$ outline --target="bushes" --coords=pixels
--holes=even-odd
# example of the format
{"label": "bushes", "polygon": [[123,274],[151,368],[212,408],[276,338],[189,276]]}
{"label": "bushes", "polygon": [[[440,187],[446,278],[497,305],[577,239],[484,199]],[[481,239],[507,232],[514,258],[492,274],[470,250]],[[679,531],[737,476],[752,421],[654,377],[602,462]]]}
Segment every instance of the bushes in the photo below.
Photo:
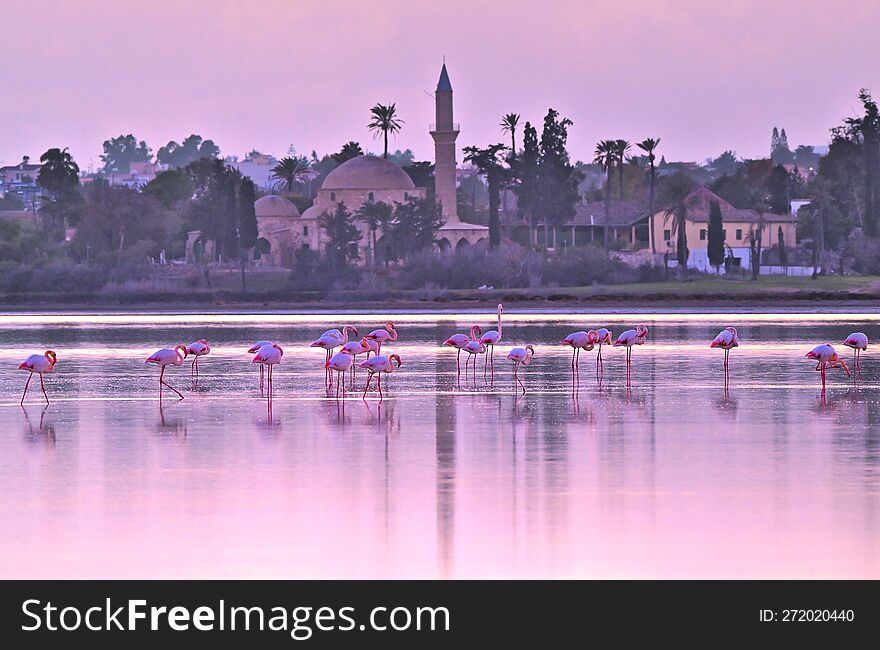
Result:
{"label": "bushes", "polygon": [[295,254],[289,282],[289,288],[294,291],[326,291],[332,289],[357,288],[360,277],[360,270],[345,264],[335,263],[327,256],[308,249],[299,249]]}
{"label": "bushes", "polygon": [[556,286],[582,286],[600,282],[613,283],[635,281],[639,274],[622,262],[608,257],[604,251],[591,246],[567,250],[548,257],[515,245],[509,245],[495,249],[476,247],[458,252],[449,251],[423,254],[409,259],[391,284],[396,288],[409,289],[429,287],[451,289],[469,289],[485,285],[500,288],[519,288],[543,285]]}
{"label": "bushes", "polygon": [[0,291],[11,293],[42,292],[86,292],[98,290],[107,282],[108,276],[107,270],[94,265],[74,264],[67,260],[58,260],[43,266],[22,266],[12,263],[4,263],[0,269]]}

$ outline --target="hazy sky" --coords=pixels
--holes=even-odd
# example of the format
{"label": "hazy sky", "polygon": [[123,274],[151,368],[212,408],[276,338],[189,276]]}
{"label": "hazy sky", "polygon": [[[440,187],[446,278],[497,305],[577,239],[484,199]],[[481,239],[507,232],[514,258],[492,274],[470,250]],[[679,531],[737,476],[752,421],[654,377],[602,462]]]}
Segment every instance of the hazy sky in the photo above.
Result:
{"label": "hazy sky", "polygon": [[395,101],[406,124],[391,148],[412,148],[420,159],[434,159],[426,124],[433,121],[433,100],[422,91],[433,90],[445,54],[455,94],[456,121],[462,124],[458,146],[502,141],[497,121],[511,110],[539,124],[550,105],[574,121],[568,144],[574,158],[590,159],[597,139],[662,137],[661,151],[669,159],[701,160],[730,147],[747,158],[766,154],[773,125],[786,127],[790,143],[826,144],[829,128],[856,110],[858,88],[880,82],[880,4],[872,0],[728,0],[724,1],[460,0],[255,0],[45,1],[1,0],[3,55],[0,109],[0,162],[13,163],[26,153],[36,158],[49,146],[69,146],[83,168],[98,164],[103,139],[131,131],[155,150],[194,131],[215,140],[225,154],[241,155],[252,148],[282,155],[291,143],[301,152],[332,152],[352,138],[375,151],[380,147],[365,128],[371,104]]}

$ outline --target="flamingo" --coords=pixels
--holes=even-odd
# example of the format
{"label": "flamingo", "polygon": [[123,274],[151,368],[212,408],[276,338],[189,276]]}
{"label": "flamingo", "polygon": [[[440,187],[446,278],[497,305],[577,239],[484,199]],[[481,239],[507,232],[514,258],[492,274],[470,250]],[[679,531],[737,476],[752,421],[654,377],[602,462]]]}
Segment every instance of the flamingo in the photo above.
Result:
{"label": "flamingo", "polygon": [[378,353],[381,354],[381,348],[382,344],[388,341],[396,341],[398,338],[398,333],[393,322],[387,321],[385,324],[385,329],[378,329],[374,330],[367,335],[367,338],[377,341],[378,345]]}
{"label": "flamingo", "polygon": [[[571,333],[561,341],[561,345],[567,345],[572,347],[572,354],[571,365],[573,378],[579,376],[579,353],[581,349],[588,351],[592,350],[595,342],[590,332],[581,331]],[[515,348],[519,350],[523,348]]]}
{"label": "flamingo", "polygon": [[197,381],[199,373],[198,368],[198,357],[206,355],[212,350],[205,339],[201,339],[189,345],[186,349],[187,355],[193,355],[194,359],[191,365],[191,378],[195,381]]}
{"label": "flamingo", "polygon": [[[378,344],[375,340],[364,337],[359,341],[351,341],[343,345],[341,351],[352,355],[355,363],[358,354],[366,353],[368,358],[371,351],[377,354]],[[351,379],[353,384],[356,365],[352,368]]]}
{"label": "flamingo", "polygon": [[810,352],[806,353],[805,357],[817,361],[817,365],[815,370],[821,372],[822,388],[823,394],[826,387],[826,365],[835,368],[842,368],[848,376],[851,374],[845,363],[838,355],[831,344],[823,344],[813,348]]}
{"label": "flamingo", "polygon": [[182,365],[187,355],[187,348],[183,345],[178,345],[174,349],[164,348],[157,351],[152,355],[146,359],[144,363],[152,363],[160,366],[159,389],[160,402],[162,398],[162,389],[163,385],[169,388],[178,395],[181,400],[184,398],[182,394],[164,381],[164,374],[166,366],[171,365],[178,366]]}
{"label": "flamingo", "polygon": [[627,348],[626,369],[626,375],[628,386],[630,382],[631,358],[632,345],[643,345],[648,335],[648,328],[644,325],[639,325],[634,329],[627,330],[621,333],[617,339],[613,344],[613,347],[623,346]]}
{"label": "flamingo", "polygon": [[514,363],[514,370],[515,390],[518,382],[522,389],[522,394],[526,394],[526,389],[524,384],[518,376],[518,369],[520,365],[526,366],[530,364],[535,353],[534,346],[530,344],[523,347],[512,348],[506,358]]}
{"label": "flamingo", "polygon": [[604,371],[604,366],[601,353],[603,344],[612,345],[612,331],[604,327],[603,327],[596,330],[590,330],[588,333],[595,344],[598,344],[597,361],[597,378],[601,371]]}
{"label": "flamingo", "polygon": [[726,384],[729,374],[729,353],[731,349],[738,346],[738,335],[735,327],[729,326],[717,334],[710,344],[710,348],[720,348],[724,350],[724,363],[723,363],[725,382]]}
{"label": "flamingo", "polygon": [[375,355],[371,358],[361,363],[360,367],[365,368],[368,372],[368,378],[362,398],[364,400],[372,378],[374,374],[378,373],[378,389],[380,400],[383,399],[381,384],[381,379],[382,373],[391,374],[394,370],[394,363],[399,368],[402,364],[400,356],[396,354],[392,354],[388,356],[382,355]]}
{"label": "flamingo", "polygon": [[457,348],[457,376],[460,380],[460,355],[463,348],[471,341],[477,341],[481,333],[481,328],[475,324],[471,329],[470,336],[459,333],[454,334],[444,341],[443,345]]}
{"label": "flamingo", "polygon": [[470,355],[466,360],[465,369],[467,374],[468,363],[473,359],[473,367],[474,381],[476,381],[476,354],[486,354],[486,346],[481,343],[477,340],[471,340],[461,349]]}
{"label": "flamingo", "polygon": [[860,360],[861,352],[867,349],[868,345],[868,339],[867,335],[861,332],[854,332],[849,335],[843,343],[843,345],[852,348],[854,351],[853,362],[853,370],[854,376],[858,376],[859,380],[861,377],[861,371]]}
{"label": "flamingo", "polygon": [[[498,304],[497,311],[497,330],[491,330],[483,334],[479,340],[479,343],[487,347],[491,346],[492,368],[492,380],[494,383],[494,349],[496,344],[502,340],[502,320],[501,318],[503,309],[501,304]],[[487,351],[484,363],[484,381],[486,377],[486,370],[489,364],[489,354]]]}
{"label": "flamingo", "polygon": [[337,381],[336,396],[338,400],[340,385],[342,385],[342,397],[345,398],[345,388],[344,383],[345,377],[345,373],[352,368],[354,361],[353,354],[342,351],[333,355],[325,364],[326,371],[335,371],[342,374],[341,379]]}
{"label": "flamingo", "polygon": [[[273,346],[275,342],[267,340],[256,341],[247,351],[252,354],[258,352],[261,347],[268,346]],[[264,365],[260,364],[260,388],[262,392],[264,383]]]}
{"label": "flamingo", "polygon": [[267,344],[260,347],[250,363],[255,364],[260,364],[261,370],[265,365],[266,371],[267,399],[271,399],[273,391],[273,366],[281,363],[283,355],[283,350],[281,346],[276,343],[266,342]]}
{"label": "flamingo", "polygon": [[20,403],[22,406],[28,389],[29,383],[34,373],[39,374],[40,378],[41,388],[48,407],[49,399],[45,389],[43,374],[48,372],[52,372],[57,362],[57,356],[55,352],[51,350],[47,350],[44,354],[30,354],[18,367],[18,369],[30,371],[27,379]]}
{"label": "flamingo", "polygon": [[[343,345],[349,341],[348,335],[350,330],[355,337],[359,336],[358,331],[354,326],[348,325],[344,325],[341,331],[338,329],[331,329],[326,331],[316,340],[311,343],[309,347],[319,347],[325,349],[325,369],[329,368],[326,364],[330,359],[332,350]],[[325,370],[325,383],[332,387],[332,376],[329,370]]]}

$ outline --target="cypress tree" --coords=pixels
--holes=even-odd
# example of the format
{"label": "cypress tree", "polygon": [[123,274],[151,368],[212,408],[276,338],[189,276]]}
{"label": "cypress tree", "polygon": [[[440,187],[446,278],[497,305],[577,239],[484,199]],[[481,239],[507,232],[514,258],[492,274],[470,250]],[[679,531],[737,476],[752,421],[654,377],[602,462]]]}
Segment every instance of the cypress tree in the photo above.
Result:
{"label": "cypress tree", "polygon": [[716,268],[716,272],[720,272],[720,267],[724,262],[725,253],[722,215],[718,201],[712,201],[710,204],[707,240],[707,253],[710,264]]}

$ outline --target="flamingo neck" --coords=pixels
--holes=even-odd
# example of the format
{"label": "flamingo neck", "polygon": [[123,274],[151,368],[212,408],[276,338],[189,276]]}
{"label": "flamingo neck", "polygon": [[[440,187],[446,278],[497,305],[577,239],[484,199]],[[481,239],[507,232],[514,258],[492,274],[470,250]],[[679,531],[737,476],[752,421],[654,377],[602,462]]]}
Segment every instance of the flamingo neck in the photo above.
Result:
{"label": "flamingo neck", "polygon": [[500,339],[502,332],[502,320],[501,316],[502,312],[501,307],[499,306],[497,314],[497,329]]}

